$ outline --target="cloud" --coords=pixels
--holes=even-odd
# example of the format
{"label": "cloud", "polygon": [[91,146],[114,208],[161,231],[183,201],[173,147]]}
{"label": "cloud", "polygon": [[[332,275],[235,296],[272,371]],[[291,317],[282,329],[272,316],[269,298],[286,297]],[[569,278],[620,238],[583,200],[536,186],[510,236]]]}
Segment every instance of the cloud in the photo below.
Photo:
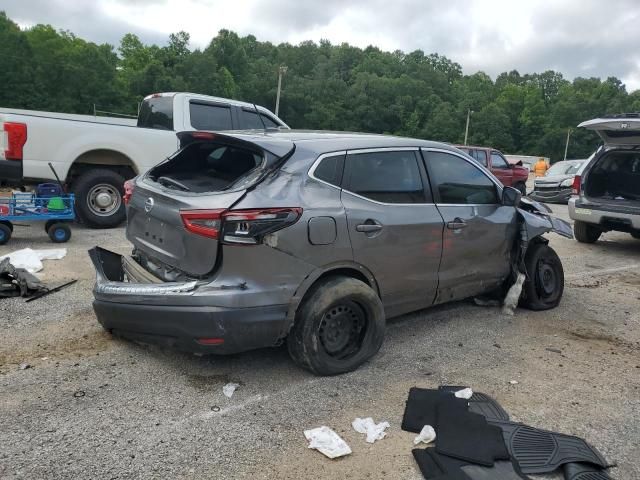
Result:
{"label": "cloud", "polygon": [[466,74],[481,70],[495,77],[501,72],[516,69],[522,73],[538,72],[554,69],[571,79],[577,76],[619,77],[632,89],[640,88],[640,54],[636,47],[640,42],[640,7],[635,0],[604,2],[600,0],[530,0],[521,3],[511,0],[381,0],[325,0],[321,1],[287,0],[119,0],[14,0],[3,7],[9,16],[20,24],[49,23],[56,27],[70,30],[79,36],[93,41],[117,44],[124,33],[132,32],[148,43],[165,43],[169,33],[184,30],[190,33],[193,47],[205,47],[221,28],[233,30],[242,35],[253,34],[259,39],[275,43],[327,39],[335,43],[347,42],[362,47],[372,45],[387,50],[438,52],[461,64]]}

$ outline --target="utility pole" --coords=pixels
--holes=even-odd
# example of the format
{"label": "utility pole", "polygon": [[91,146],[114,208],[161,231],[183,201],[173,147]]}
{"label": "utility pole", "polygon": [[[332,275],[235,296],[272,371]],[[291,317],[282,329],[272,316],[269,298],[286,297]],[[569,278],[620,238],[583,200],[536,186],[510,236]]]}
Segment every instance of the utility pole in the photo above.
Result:
{"label": "utility pole", "polygon": [[468,109],[467,117],[466,120],[466,124],[464,141],[464,145],[467,145],[468,133],[469,130],[470,116],[473,112],[471,109]]}
{"label": "utility pole", "polygon": [[564,154],[564,160],[568,159],[567,158],[568,148],[570,136],[572,129],[568,127],[566,142]]}
{"label": "utility pole", "polygon": [[279,112],[279,107],[281,92],[282,77],[287,71],[288,66],[281,65],[278,70],[278,78],[277,95],[275,109],[275,115],[278,116]]}

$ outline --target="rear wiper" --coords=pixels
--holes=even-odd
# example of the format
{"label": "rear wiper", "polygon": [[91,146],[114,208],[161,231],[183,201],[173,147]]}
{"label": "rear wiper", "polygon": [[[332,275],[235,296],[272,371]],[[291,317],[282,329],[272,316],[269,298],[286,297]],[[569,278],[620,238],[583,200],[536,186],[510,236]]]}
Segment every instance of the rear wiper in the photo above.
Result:
{"label": "rear wiper", "polygon": [[168,177],[162,176],[157,179],[157,182],[169,188],[177,188],[183,191],[191,191],[191,189],[185,185],[178,181]]}

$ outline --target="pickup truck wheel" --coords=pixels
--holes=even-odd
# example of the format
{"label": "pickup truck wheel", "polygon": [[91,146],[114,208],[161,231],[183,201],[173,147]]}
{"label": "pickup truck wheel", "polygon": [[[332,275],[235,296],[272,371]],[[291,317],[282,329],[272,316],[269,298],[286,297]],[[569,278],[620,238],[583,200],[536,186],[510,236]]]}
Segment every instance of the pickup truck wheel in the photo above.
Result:
{"label": "pickup truck wheel", "polygon": [[95,169],[86,172],[76,179],[73,185],[73,191],[76,197],[76,212],[81,221],[92,228],[110,228],[115,227],[122,223],[126,217],[125,207],[122,200],[125,178],[116,172],[106,169]]}
{"label": "pickup truck wheel", "polygon": [[354,370],[377,353],[383,343],[385,331],[385,317],[381,301],[375,292],[361,280],[345,277],[333,277],[315,287],[309,296],[304,300],[297,313],[294,325],[287,339],[288,350],[293,360],[299,365],[317,375],[336,375]]}
{"label": "pickup truck wheel", "polygon": [[527,275],[520,300],[520,305],[531,310],[545,310],[554,308],[559,304],[563,294],[564,286],[564,273],[561,261],[556,252],[550,247],[543,243],[533,243],[529,248],[525,257],[525,263]]}
{"label": "pickup truck wheel", "polygon": [[514,185],[514,188],[518,189],[522,195],[523,196],[527,196],[526,185],[524,182],[519,182]]}
{"label": "pickup truck wheel", "polygon": [[581,243],[594,243],[598,240],[602,233],[600,229],[594,226],[584,222],[576,220],[574,224],[574,232],[576,240]]}
{"label": "pickup truck wheel", "polygon": [[12,230],[4,223],[0,223],[0,245],[3,245],[7,243],[10,239],[12,234]]}

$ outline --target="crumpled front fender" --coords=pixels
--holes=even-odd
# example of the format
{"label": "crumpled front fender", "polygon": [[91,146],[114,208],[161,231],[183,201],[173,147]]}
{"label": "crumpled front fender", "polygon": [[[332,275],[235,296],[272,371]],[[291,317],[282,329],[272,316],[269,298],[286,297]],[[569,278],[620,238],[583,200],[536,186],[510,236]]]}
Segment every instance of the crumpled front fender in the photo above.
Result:
{"label": "crumpled front fender", "polygon": [[550,215],[552,212],[547,206],[539,202],[523,197],[520,205],[517,209],[520,216],[524,223],[529,241],[534,238],[548,232],[554,232],[569,239],[573,238],[572,228],[568,222]]}

